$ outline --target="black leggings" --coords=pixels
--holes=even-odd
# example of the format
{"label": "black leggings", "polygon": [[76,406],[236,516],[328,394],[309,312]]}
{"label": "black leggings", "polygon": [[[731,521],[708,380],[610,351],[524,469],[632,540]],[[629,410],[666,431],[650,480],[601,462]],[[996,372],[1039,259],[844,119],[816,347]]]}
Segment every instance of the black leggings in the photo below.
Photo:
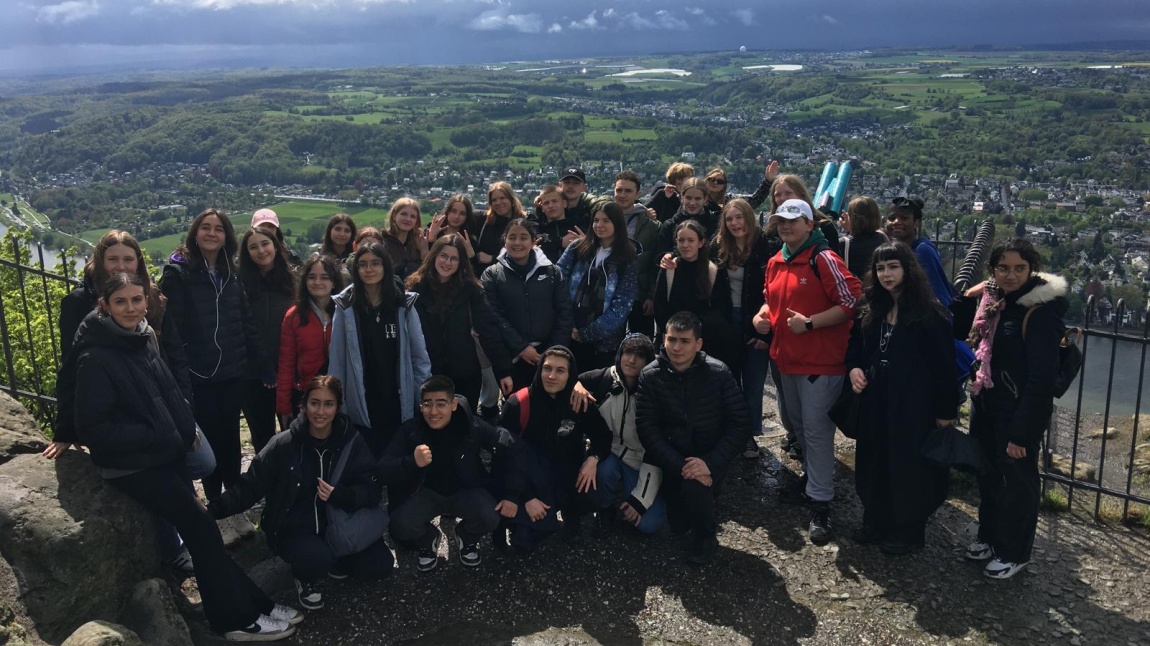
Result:
{"label": "black leggings", "polygon": [[243,389],[240,378],[223,381],[199,384],[194,387],[194,417],[215,453],[217,466],[215,471],[202,481],[205,493],[209,501],[214,500],[220,496],[224,486],[230,486],[239,480],[241,464],[240,450],[239,421]]}
{"label": "black leggings", "polygon": [[276,388],[266,388],[260,379],[247,379],[243,381],[242,413],[247,422],[255,452],[259,453],[277,432],[278,421],[275,410],[277,393]]}
{"label": "black leggings", "polygon": [[224,547],[218,526],[189,485],[187,476],[177,464],[149,469],[110,480],[111,484],[141,504],[149,511],[174,525],[192,557],[205,615],[213,630],[222,633],[251,625],[261,614],[269,614],[275,605],[231,558]]}

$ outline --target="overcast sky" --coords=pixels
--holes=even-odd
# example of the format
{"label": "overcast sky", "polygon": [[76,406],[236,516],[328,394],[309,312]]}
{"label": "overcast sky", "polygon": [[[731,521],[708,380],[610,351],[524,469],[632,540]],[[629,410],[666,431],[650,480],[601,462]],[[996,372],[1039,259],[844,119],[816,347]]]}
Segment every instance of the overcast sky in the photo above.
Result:
{"label": "overcast sky", "polygon": [[1095,41],[1149,40],[1150,10],[1147,0],[795,0],[683,0],[679,2],[585,0],[0,0],[0,24],[5,26],[0,44],[0,72],[134,65],[142,67],[196,66],[363,66],[397,64],[446,64],[707,50],[816,48],[820,49],[981,44],[1016,45]]}

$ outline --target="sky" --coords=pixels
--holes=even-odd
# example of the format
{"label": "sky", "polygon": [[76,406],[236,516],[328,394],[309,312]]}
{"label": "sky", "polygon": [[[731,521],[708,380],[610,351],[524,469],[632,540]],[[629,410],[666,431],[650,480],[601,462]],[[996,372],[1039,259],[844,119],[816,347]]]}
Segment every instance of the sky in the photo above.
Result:
{"label": "sky", "polygon": [[902,46],[1017,45],[1150,40],[1150,11],[1145,0],[804,0],[683,0],[668,2],[645,0],[0,0],[0,24],[6,27],[0,43],[0,73],[94,71],[100,68],[243,67],[352,67],[407,64],[450,64],[723,50],[854,49]]}

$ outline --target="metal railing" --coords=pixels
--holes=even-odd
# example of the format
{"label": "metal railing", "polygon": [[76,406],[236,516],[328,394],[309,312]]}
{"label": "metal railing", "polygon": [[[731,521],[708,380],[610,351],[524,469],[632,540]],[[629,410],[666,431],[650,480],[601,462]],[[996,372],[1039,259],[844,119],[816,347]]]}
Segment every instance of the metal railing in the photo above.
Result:
{"label": "metal railing", "polygon": [[62,296],[81,283],[78,278],[66,275],[69,263],[61,263],[63,275],[47,267],[43,249],[17,237],[10,237],[11,255],[0,256],[0,283],[4,292],[0,297],[0,390],[16,398],[26,406],[44,429],[50,428],[54,421],[56,405],[55,384],[60,358],[59,310]]}

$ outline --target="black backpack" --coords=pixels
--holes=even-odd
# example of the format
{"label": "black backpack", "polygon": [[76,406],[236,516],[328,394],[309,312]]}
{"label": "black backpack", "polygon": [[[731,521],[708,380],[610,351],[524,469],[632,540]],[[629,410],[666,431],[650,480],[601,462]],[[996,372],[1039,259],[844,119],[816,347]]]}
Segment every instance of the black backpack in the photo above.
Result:
{"label": "black backpack", "polygon": [[[1059,347],[1059,366],[1054,385],[1054,394],[1056,398],[1062,397],[1067,391],[1079,373],[1083,363],[1083,357],[1078,345],[1082,332],[1081,328],[1075,327],[1067,327],[1063,324],[1063,332]],[[1034,310],[1041,306],[1040,304],[1029,307],[1023,319],[1021,333],[1024,342],[1029,319]]]}

